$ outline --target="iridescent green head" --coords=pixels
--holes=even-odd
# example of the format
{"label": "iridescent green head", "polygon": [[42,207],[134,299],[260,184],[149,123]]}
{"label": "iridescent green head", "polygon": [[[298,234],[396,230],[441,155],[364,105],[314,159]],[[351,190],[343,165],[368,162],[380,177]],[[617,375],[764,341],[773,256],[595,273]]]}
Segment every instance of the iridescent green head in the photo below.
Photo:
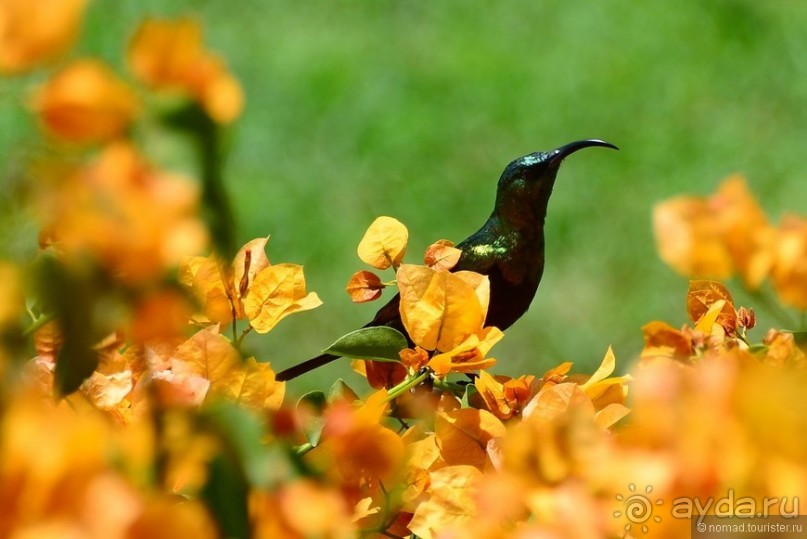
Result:
{"label": "iridescent green head", "polygon": [[562,161],[571,154],[583,148],[599,146],[618,149],[615,145],[596,139],[588,139],[573,142],[547,152],[535,152],[516,159],[507,165],[498,182],[496,205],[495,212],[504,218],[520,221],[539,219],[542,223],[545,216],[547,203],[553,188],[557,172]]}

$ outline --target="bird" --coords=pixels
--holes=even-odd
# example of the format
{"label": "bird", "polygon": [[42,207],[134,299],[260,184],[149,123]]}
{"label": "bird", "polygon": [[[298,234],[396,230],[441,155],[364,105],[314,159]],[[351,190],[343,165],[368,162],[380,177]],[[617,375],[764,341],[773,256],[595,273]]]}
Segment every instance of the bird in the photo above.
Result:
{"label": "bird", "polygon": [[[513,160],[505,168],[498,181],[493,211],[479,230],[455,246],[462,251],[458,261],[451,271],[469,270],[488,276],[490,284],[490,301],[484,325],[506,330],[527,311],[536,293],[542,277],[545,263],[545,248],[544,227],[548,204],[560,165],[565,158],[582,149],[590,147],[603,147],[619,150],[615,145],[598,139],[586,139],[572,142],[550,151],[538,151]],[[402,322],[399,310],[400,296],[396,294],[389,302],[379,309],[374,318],[363,327],[386,326],[394,328],[404,334],[412,345]],[[276,381],[290,380],[335,360],[341,356],[325,353],[276,373]]]}

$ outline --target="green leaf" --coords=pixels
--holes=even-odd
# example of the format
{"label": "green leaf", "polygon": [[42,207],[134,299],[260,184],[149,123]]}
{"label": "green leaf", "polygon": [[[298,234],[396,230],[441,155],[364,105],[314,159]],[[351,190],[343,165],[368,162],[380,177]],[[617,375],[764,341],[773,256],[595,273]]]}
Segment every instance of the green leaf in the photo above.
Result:
{"label": "green leaf", "polygon": [[297,408],[302,404],[306,404],[310,406],[319,413],[322,413],[327,406],[327,399],[325,393],[321,391],[316,390],[307,393],[300,397],[297,403]]}
{"label": "green leaf", "polygon": [[766,345],[762,344],[754,344],[750,346],[749,347],[748,351],[753,354],[758,354],[762,353],[766,351],[768,347]]}
{"label": "green leaf", "polygon": [[408,342],[402,333],[392,328],[384,326],[364,328],[354,331],[340,338],[323,352],[358,359],[368,359],[378,361],[400,362],[399,352],[408,347]]}
{"label": "green leaf", "polygon": [[114,316],[109,315],[104,319],[98,319],[97,312],[114,313],[116,303],[109,293],[106,276],[91,264],[80,268],[69,268],[52,256],[44,256],[37,262],[36,273],[40,299],[59,326],[63,340],[56,360],[54,388],[58,398],[76,391],[98,366],[98,354],[92,347],[109,331]]}
{"label": "green leaf", "polygon": [[222,440],[229,452],[236,457],[244,476],[250,485],[258,487],[265,487],[286,481],[295,474],[291,463],[287,461],[282,453],[277,451],[269,451],[261,441],[265,433],[264,426],[253,413],[232,403],[221,401],[207,406],[202,410],[201,417],[206,425]]}
{"label": "green leaf", "polygon": [[472,408],[471,399],[479,393],[475,385],[470,383],[466,385],[465,390],[461,399],[461,408]]}
{"label": "green leaf", "polygon": [[309,420],[303,429],[307,440],[312,446],[316,447],[321,437],[321,432],[325,422],[322,414],[326,408],[328,403],[325,393],[321,391],[311,391],[300,398],[297,403],[298,408],[302,405],[307,405],[311,407],[317,415]]}
{"label": "green leaf", "polygon": [[223,536],[241,539],[249,538],[248,493],[248,487],[237,464],[230,456],[218,455],[207,465],[208,479],[201,492],[201,497],[218,523]]}
{"label": "green leaf", "polygon": [[793,334],[796,345],[803,350],[807,350],[807,331],[794,331]]}
{"label": "green leaf", "polygon": [[191,136],[190,143],[196,154],[196,161],[201,164],[202,196],[202,215],[210,229],[214,245],[221,256],[230,260],[238,250],[235,241],[235,220],[225,183],[223,172],[226,151],[223,131],[205,112],[197,103],[187,102],[183,106],[180,102],[166,109],[161,119],[172,128]]}
{"label": "green leaf", "polygon": [[359,400],[357,393],[351,388],[340,378],[336,380],[336,381],[331,387],[328,394],[327,401],[330,403],[341,400],[354,401]]}

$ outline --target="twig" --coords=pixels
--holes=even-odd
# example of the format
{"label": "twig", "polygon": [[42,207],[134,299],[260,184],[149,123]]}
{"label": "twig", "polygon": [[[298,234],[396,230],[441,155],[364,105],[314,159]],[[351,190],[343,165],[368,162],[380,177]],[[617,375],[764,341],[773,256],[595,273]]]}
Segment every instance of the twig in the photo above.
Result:
{"label": "twig", "polygon": [[405,379],[405,380],[388,391],[386,402],[390,402],[413,387],[415,387],[426,379],[431,373],[431,369],[424,369],[413,377]]}

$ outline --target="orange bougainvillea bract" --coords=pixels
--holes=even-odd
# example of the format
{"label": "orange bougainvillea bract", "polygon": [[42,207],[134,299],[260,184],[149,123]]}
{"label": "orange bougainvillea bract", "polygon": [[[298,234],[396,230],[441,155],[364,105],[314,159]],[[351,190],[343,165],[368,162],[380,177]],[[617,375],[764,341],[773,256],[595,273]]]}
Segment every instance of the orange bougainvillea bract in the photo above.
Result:
{"label": "orange bougainvillea bract", "polygon": [[221,58],[205,49],[202,40],[202,29],[198,22],[192,19],[184,18],[175,20],[149,19],[142,24],[133,38],[128,51],[128,60],[132,71],[143,82],[157,89],[180,91],[197,100],[213,120],[220,123],[230,123],[238,117],[243,107],[243,92],[239,83],[230,72]]}
{"label": "orange bougainvillea bract", "polygon": [[62,0],[55,2],[48,0],[3,0],[0,4],[0,72],[7,74],[19,73],[30,69],[65,52],[77,35],[87,0]]}
{"label": "orange bougainvillea bract", "polygon": [[66,140],[76,142],[86,142],[108,140],[121,134],[132,121],[138,111],[138,104],[132,91],[101,62],[92,60],[81,60],[73,63],[55,75],[49,82],[44,85],[34,97],[33,106],[47,130],[57,136]]}

